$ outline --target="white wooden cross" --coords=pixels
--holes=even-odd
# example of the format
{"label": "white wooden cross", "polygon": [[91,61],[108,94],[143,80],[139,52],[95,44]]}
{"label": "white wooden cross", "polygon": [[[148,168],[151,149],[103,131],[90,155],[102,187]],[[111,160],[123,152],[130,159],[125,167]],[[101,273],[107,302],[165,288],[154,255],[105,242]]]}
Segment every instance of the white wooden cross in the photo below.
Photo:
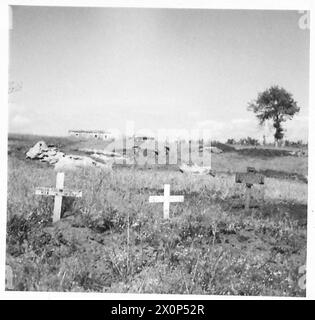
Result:
{"label": "white wooden cross", "polygon": [[54,206],[53,223],[59,221],[61,215],[62,197],[82,197],[82,192],[80,191],[73,191],[68,189],[64,189],[64,174],[63,172],[59,172],[57,173],[56,184],[56,188],[46,188],[44,187],[36,188],[35,193],[36,195],[53,196],[55,197]]}
{"label": "white wooden cross", "polygon": [[163,205],[164,219],[169,219],[169,211],[170,203],[173,202],[184,202],[184,196],[170,196],[170,186],[169,184],[165,184],[164,187],[164,196],[150,196],[149,198],[149,202],[152,203],[161,203],[162,201]]}

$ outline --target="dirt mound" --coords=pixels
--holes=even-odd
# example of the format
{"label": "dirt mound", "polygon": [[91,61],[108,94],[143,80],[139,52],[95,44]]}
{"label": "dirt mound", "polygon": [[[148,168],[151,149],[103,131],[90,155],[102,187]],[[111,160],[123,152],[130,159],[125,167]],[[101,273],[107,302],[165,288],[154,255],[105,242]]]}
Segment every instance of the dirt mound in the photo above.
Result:
{"label": "dirt mound", "polygon": [[259,170],[259,173],[261,173],[265,176],[270,178],[285,179],[289,179],[298,180],[303,182],[308,183],[308,181],[307,176],[297,173],[291,172],[293,173],[283,171],[279,171],[270,169],[266,169],[264,170]]}
{"label": "dirt mound", "polygon": [[223,143],[217,141],[213,141],[212,143],[211,141],[211,147],[216,147],[224,152],[234,152],[237,150],[234,147],[227,145]]}
{"label": "dirt mound", "polygon": [[290,155],[288,151],[286,150],[272,149],[252,148],[243,148],[245,149],[234,150],[239,154],[244,156],[259,157],[268,157],[266,158],[275,157],[288,156]]}

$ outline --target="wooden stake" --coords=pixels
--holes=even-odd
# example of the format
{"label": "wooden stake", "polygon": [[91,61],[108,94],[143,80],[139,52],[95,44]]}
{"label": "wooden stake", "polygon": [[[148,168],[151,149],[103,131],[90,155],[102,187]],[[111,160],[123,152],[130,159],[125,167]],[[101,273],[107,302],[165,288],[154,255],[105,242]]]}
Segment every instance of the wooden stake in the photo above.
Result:
{"label": "wooden stake", "polygon": [[166,161],[166,165],[169,165],[169,144],[167,140],[165,143],[165,149]]}
{"label": "wooden stake", "polygon": [[[57,195],[55,196],[54,205],[54,210],[53,219],[53,223],[60,220],[61,213],[62,199],[62,195]],[[63,172],[59,172],[57,175],[56,182],[56,188],[61,190],[62,191],[64,187],[64,174]]]}
{"label": "wooden stake", "polygon": [[199,142],[199,158],[201,158],[201,166],[203,166],[203,147],[204,147],[203,143],[203,139],[200,139]]}
{"label": "wooden stake", "polygon": [[191,140],[189,140],[189,165],[192,165],[191,152]]}
{"label": "wooden stake", "polygon": [[123,163],[125,166],[126,162],[126,152],[127,144],[126,137],[124,134],[123,139]]}
{"label": "wooden stake", "polygon": [[163,201],[164,201],[163,207],[164,215],[164,219],[169,219],[169,215],[170,199],[170,186],[169,184],[165,184],[164,187],[164,197]]}
{"label": "wooden stake", "polygon": [[246,184],[245,197],[245,210],[248,211],[249,211],[250,207],[251,195],[252,188],[251,190],[252,185],[250,184]]}
{"label": "wooden stake", "polygon": [[177,139],[177,165],[181,165],[182,161],[181,160],[181,141],[178,141]]}
{"label": "wooden stake", "polygon": [[158,165],[158,151],[159,153],[158,146],[158,141],[156,137],[155,142],[155,165]]}

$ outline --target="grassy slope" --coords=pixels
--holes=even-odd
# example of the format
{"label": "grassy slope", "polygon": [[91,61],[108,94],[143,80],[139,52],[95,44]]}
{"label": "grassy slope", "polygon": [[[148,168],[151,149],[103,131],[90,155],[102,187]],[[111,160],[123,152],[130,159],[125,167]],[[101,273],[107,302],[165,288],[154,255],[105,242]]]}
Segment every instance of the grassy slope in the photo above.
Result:
{"label": "grassy slope", "polygon": [[[87,170],[66,173],[66,187],[83,190],[84,197],[73,201],[68,199],[63,202],[64,219],[52,227],[51,222],[53,199],[34,196],[34,187],[39,186],[53,186],[55,182],[55,173],[51,167],[31,161],[25,161],[18,150],[9,156],[7,262],[13,269],[15,276],[14,282],[15,290],[40,290],[171,293],[265,295],[306,295],[298,285],[299,267],[306,263],[306,224],[307,184],[298,180],[266,178],[263,202],[261,186],[255,188],[255,200],[250,214],[243,212],[243,187],[234,183],[234,177],[227,173],[233,169],[232,158],[238,171],[249,165],[275,170],[280,163],[277,158],[251,160],[232,153],[220,155],[213,159],[213,166],[218,165],[222,172],[216,178],[185,175],[175,171],[168,171],[116,169],[113,173]],[[163,183],[170,183],[172,194],[185,194],[185,203],[171,205],[172,220],[168,223],[161,220],[162,204],[148,204],[149,195],[162,193]],[[298,162],[306,159],[292,158],[284,160],[286,164],[281,167],[282,171],[291,170],[304,174],[308,164],[297,166]],[[19,140],[15,146],[24,146],[31,141]],[[64,148],[72,148],[74,144],[62,141]]]}

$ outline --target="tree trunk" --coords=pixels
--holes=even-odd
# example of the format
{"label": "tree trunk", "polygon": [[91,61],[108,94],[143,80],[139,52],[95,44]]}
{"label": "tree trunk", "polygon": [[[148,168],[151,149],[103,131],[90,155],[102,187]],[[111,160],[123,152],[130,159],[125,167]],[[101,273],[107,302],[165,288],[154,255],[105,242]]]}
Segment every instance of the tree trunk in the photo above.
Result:
{"label": "tree trunk", "polygon": [[273,126],[275,129],[276,130],[274,136],[275,140],[275,144],[278,148],[280,144],[280,142],[283,138],[283,128],[281,126],[281,121],[279,117],[277,115],[275,119],[274,118],[274,122]]}

